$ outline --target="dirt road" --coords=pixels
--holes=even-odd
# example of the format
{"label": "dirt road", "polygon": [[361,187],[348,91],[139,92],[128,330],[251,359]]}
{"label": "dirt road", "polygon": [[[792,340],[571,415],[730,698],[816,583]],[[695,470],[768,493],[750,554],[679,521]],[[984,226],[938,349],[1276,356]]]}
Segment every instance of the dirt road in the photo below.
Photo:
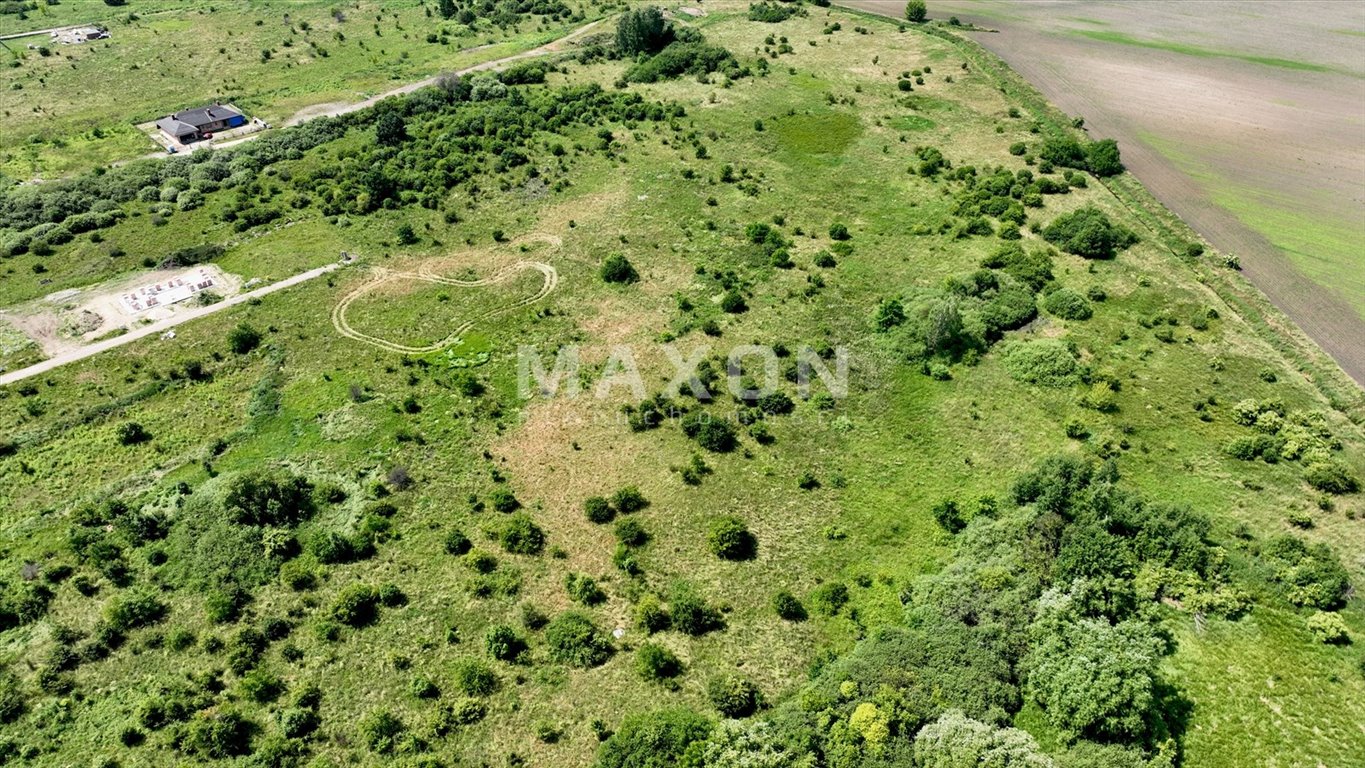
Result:
{"label": "dirt road", "polygon": [[332,263],[293,276],[261,288],[234,296],[212,305],[187,309],[170,318],[144,326],[136,327],[123,335],[87,345],[17,371],[0,374],[0,386],[5,385],[45,373],[63,365],[87,358],[149,336],[161,334],[183,323],[209,315],[249,301],[299,284],[336,270],[342,265],[338,263]]}
{"label": "dirt road", "polygon": [[75,24],[30,31],[0,35],[0,41],[7,40],[18,39],[41,35],[51,35],[51,33],[82,27],[94,26],[90,24]]}
{"label": "dirt road", "polygon": [[[305,108],[286,120],[284,126],[291,126],[324,116],[338,116],[370,107],[390,97],[407,94],[423,88],[435,85],[443,74],[399,87],[362,101],[353,103],[313,105]],[[558,39],[537,48],[499,59],[481,63],[453,73],[459,76],[503,67],[527,59],[549,55],[561,51],[566,44],[587,34],[602,23],[600,19],[589,23]],[[489,46],[480,46],[468,50],[476,50]]]}
{"label": "dirt road", "polygon": [[[1365,5],[1312,0],[1291,4],[1231,4],[1210,2],[1028,2],[937,0],[929,4],[932,17],[956,15],[963,21],[996,31],[968,34],[1005,61],[1067,114],[1083,116],[1091,135],[1118,139],[1126,167],[1163,203],[1220,250],[1239,256],[1245,275],[1359,383],[1365,382],[1365,238],[1365,38],[1347,32],[1365,25]],[[840,0],[841,4],[889,16],[902,16],[903,0]]]}

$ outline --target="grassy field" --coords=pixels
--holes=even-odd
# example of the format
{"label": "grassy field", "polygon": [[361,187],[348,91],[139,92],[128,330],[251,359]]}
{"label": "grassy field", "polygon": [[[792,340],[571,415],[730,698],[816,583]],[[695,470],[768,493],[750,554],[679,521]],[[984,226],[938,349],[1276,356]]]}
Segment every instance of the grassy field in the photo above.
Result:
{"label": "grassy field", "polygon": [[[1043,455],[1113,457],[1127,483],[1155,500],[1189,505],[1213,519],[1212,538],[1239,562],[1268,537],[1289,532],[1332,545],[1357,581],[1365,575],[1365,503],[1359,493],[1325,499],[1304,484],[1301,464],[1236,461],[1222,447],[1249,431],[1233,421],[1234,404],[1247,398],[1321,412],[1353,473],[1365,472],[1359,390],[1346,389],[1334,407],[1320,387],[1340,384],[1339,370],[1310,377],[1270,315],[1228,298],[1215,254],[1190,262],[1170,249],[1188,230],[1159,231],[1128,198],[1093,179],[1028,211],[1037,224],[1092,205],[1142,238],[1112,260],[1053,255],[1055,281],[1092,299],[1093,317],[1071,321],[1047,312],[976,358],[943,363],[945,375],[927,376],[872,319],[884,298],[913,296],[975,271],[1001,240],[953,234],[954,187],[908,171],[918,146],[939,147],[955,167],[1027,169],[1051,115],[1035,94],[977,64],[972,44],[834,9],[769,25],[745,20],[746,2],[710,3],[695,27],[748,63],[789,40],[766,76],[701,82],[693,76],[628,88],[687,111],[674,122],[613,122],[613,154],[592,151],[600,126],[573,126],[537,137],[532,168],[489,178],[477,196],[454,190],[434,210],[411,204],[359,214],[325,215],[309,204],[245,236],[220,219],[235,193],[211,192],[203,206],[153,223],[155,203],[130,203],[125,221],[39,256],[6,259],[0,307],[141,269],[186,240],[227,243],[219,267],[245,277],[280,278],[352,251],[361,262],[321,279],[182,327],[173,342],[145,340],[0,392],[0,432],[17,450],[0,454],[0,544],[6,573],[68,565],[99,586],[92,597],[61,581],[46,618],[0,632],[0,657],[32,693],[27,714],[3,731],[32,765],[66,765],[113,757],[126,767],[191,761],[173,745],[175,728],[146,733],[143,745],[120,745],[119,733],[163,687],[211,672],[227,685],[215,705],[243,712],[272,736],[293,692],[315,684],[324,691],[311,765],[387,765],[398,759],[362,745],[354,726],[379,708],[391,710],[447,764],[586,765],[599,745],[590,723],[615,728],[626,714],[679,704],[706,710],[708,678],[740,671],[776,703],[800,690],[813,663],[902,618],[904,590],[951,559],[955,543],[930,512],[943,499],[1007,498],[1010,482]],[[240,621],[211,622],[200,590],[173,586],[185,556],[183,531],[127,553],[135,585],[162,585],[170,613],[156,628],[136,630],[109,656],[65,672],[78,697],[43,692],[35,681],[63,626],[89,633],[124,590],[72,555],[67,541],[75,510],[116,496],[167,511],[183,530],[197,497],[213,497],[236,472],[280,466],[342,491],[298,528],[297,539],[374,525],[376,503],[395,506],[370,560],[321,566],[316,588],[297,591],[275,579],[257,588]],[[1163,669],[1194,707],[1180,746],[1187,766],[1346,765],[1365,749],[1365,685],[1356,648],[1315,643],[1297,610],[1272,587],[1255,583],[1256,609],[1236,622],[1159,608],[1177,647]],[[852,363],[848,398],[799,400],[792,415],[770,419],[770,443],[742,434],[738,451],[707,453],[672,425],[633,433],[619,409],[639,400],[623,386],[597,397],[522,400],[517,393],[518,347],[579,346],[585,392],[596,390],[613,347],[631,345],[650,395],[672,378],[661,342],[721,352],[738,343],[847,347]],[[366,11],[348,12],[346,44],[331,44],[330,6],[299,4],[291,23],[314,13],[313,36],[350,68],[308,81],[308,65],[285,54],[259,66],[254,5],[188,10],[177,3],[163,17],[149,12],[110,42],[152,58],[146,42],[196,13],[235,32],[248,68],[204,82],[254,86],[237,103],[273,116],[450,65],[450,47],[420,42],[421,6],[386,4],[377,41]],[[331,320],[338,301],[373,281],[376,268],[475,280],[531,258],[554,265],[560,284],[542,302],[481,323],[468,343],[489,353],[485,364],[455,367],[441,352],[413,360],[338,335]],[[483,635],[492,624],[520,625],[525,605],[552,616],[573,606],[564,584],[570,573],[595,577],[608,598],[588,611],[603,629],[623,628],[613,659],[589,671],[551,660],[543,633],[523,631],[531,649],[521,663],[491,662],[499,689],[482,698],[488,717],[437,738],[438,703],[414,694],[414,677],[429,676],[452,700],[460,662],[486,657]],[[352,325],[406,345],[439,341],[455,322],[534,292],[542,277],[534,271],[487,289],[392,282],[352,305]],[[632,618],[644,595],[673,593],[684,582],[721,610],[726,629],[696,637],[668,631],[653,638],[679,655],[687,670],[673,689],[640,680],[631,652],[646,639]],[[1073,344],[1079,359],[1120,385],[1103,411],[1083,405],[1088,386],[1042,387],[1021,383],[1006,364],[1005,345],[1056,339]],[[634,514],[651,538],[636,554],[643,575],[629,576],[613,563],[613,529],[585,520],[584,500],[635,485],[651,503]],[[227,673],[220,642],[273,618],[292,629],[258,661],[292,692],[271,703],[253,700],[243,674]],[[407,604],[381,608],[378,623],[328,638],[326,615],[339,594],[353,584],[397,584]],[[797,624],[779,620],[770,604],[779,589],[803,597],[834,581],[849,585],[850,607]],[[542,555],[505,553],[496,539],[508,518],[488,507],[506,490],[549,536]],[[278,184],[337,164],[374,134],[362,129],[270,168]],[[722,514],[742,516],[759,543],[753,561],[727,562],[707,552],[706,530]],[[776,268],[745,236],[752,222],[772,222],[789,241],[794,268]],[[617,82],[626,63],[572,62],[544,87]],[[443,547],[456,528],[499,562],[492,574],[478,574]],[[604,284],[598,267],[610,253],[624,254],[640,273],[633,284]],[[244,355],[229,350],[228,334],[243,322],[263,333],[265,343]],[[852,234],[834,266],[815,266],[837,223]],[[77,152],[66,146],[23,157],[42,168]],[[734,280],[749,310],[727,314],[719,305]],[[1365,630],[1359,597],[1341,612],[1358,639]],[[1053,737],[1023,709],[1017,721],[1047,745]],[[122,445],[118,430],[137,422],[151,439]],[[709,469],[694,486],[681,477],[695,459]],[[523,43],[557,31],[527,27],[513,37]],[[196,380],[178,373],[194,360],[212,373]],[[371,68],[381,44],[395,69]],[[896,86],[913,69],[923,73],[910,92]],[[559,247],[528,245],[536,235],[560,239]],[[398,245],[402,224],[419,242]],[[1043,245],[1026,226],[1024,244]]]}
{"label": "grassy field", "polygon": [[[597,14],[595,2],[578,3],[575,17],[562,19],[528,15],[501,29],[486,20],[471,26],[433,16],[433,5],[413,0],[336,4],[306,0],[281,6],[273,14],[250,2],[141,4],[116,9],[99,2],[71,2],[49,8],[29,20],[32,29],[93,21],[107,25],[112,37],[86,45],[51,45],[45,36],[8,41],[9,52],[0,51],[9,66],[0,70],[0,174],[20,180],[61,176],[148,154],[159,148],[134,126],[179,110],[217,101],[234,104],[248,115],[277,125],[309,105],[355,102],[403,84],[513,54],[553,40]],[[8,16],[0,24],[17,25]]]}

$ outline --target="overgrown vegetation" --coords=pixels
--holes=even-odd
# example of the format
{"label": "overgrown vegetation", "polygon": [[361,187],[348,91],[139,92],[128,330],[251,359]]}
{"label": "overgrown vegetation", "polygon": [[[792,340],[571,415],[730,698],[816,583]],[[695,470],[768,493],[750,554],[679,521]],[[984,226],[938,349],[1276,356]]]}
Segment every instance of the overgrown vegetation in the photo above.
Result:
{"label": "overgrown vegetation", "polygon": [[[341,118],[316,120],[228,150],[180,156],[0,193],[3,238],[29,249],[0,263],[11,286],[39,262],[63,285],[85,285],[79,262],[92,252],[121,271],[206,262],[268,280],[351,253],[359,261],[319,279],[0,390],[0,506],[8,511],[0,604],[0,755],[16,763],[641,766],[1238,765],[1260,760],[1349,764],[1361,711],[1359,571],[1363,434],[1234,310],[1199,283],[1188,252],[1172,253],[1099,182],[1118,165],[1117,147],[1046,122],[927,21],[904,27],[807,2],[707,2],[704,17],[631,5],[564,55],[438,84]],[[455,284],[397,285],[352,321],[382,335],[407,322],[431,324],[438,339],[474,318],[447,350],[396,354],[335,333],[333,308],[378,270],[450,278]],[[433,35],[501,12],[523,27],[592,11],[590,4],[431,2]],[[532,260],[555,267],[554,291],[529,306],[521,284],[464,285]],[[539,389],[520,389],[521,347],[543,352]],[[614,377],[609,357],[631,349],[643,391]],[[379,12],[383,38],[426,35]]]}

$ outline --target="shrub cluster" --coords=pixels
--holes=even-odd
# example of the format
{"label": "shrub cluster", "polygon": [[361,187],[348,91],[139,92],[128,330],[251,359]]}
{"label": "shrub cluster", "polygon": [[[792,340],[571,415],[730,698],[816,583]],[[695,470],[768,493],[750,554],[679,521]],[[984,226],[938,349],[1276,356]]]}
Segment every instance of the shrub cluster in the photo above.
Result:
{"label": "shrub cluster", "polygon": [[1091,259],[1108,259],[1137,242],[1137,236],[1129,230],[1113,223],[1104,212],[1094,206],[1086,206],[1070,213],[1059,216],[1044,228],[1042,233],[1044,238],[1066,252]]}

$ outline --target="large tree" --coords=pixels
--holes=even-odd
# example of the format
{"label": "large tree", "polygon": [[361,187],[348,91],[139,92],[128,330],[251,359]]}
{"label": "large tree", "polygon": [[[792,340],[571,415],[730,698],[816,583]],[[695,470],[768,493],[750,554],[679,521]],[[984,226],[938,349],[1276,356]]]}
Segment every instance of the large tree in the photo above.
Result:
{"label": "large tree", "polygon": [[648,6],[628,11],[622,15],[618,22],[616,34],[616,46],[624,55],[633,56],[639,53],[652,53],[658,51],[670,42],[672,36],[670,27],[664,18],[661,10],[655,6]]}
{"label": "large tree", "polygon": [[1042,752],[1033,737],[1024,731],[1012,728],[997,728],[970,718],[958,710],[949,710],[932,723],[921,729],[914,741],[914,752],[916,763],[924,768],[973,768],[979,766],[989,766],[1001,768],[1052,768],[1054,764],[1050,758]]}
{"label": "large tree", "polygon": [[906,5],[906,10],[905,12],[907,20],[917,23],[921,23],[925,21],[927,17],[927,8],[924,0],[909,0]]}
{"label": "large tree", "polygon": [[1086,736],[1102,739],[1130,740],[1145,735],[1156,700],[1156,666],[1164,646],[1153,628],[1140,620],[1126,620],[1113,625],[1107,619],[1082,617],[1073,596],[1052,591],[1041,596],[1038,617],[1029,631],[1033,644],[1024,661],[1027,694],[1041,705],[1054,728],[1072,738]]}

